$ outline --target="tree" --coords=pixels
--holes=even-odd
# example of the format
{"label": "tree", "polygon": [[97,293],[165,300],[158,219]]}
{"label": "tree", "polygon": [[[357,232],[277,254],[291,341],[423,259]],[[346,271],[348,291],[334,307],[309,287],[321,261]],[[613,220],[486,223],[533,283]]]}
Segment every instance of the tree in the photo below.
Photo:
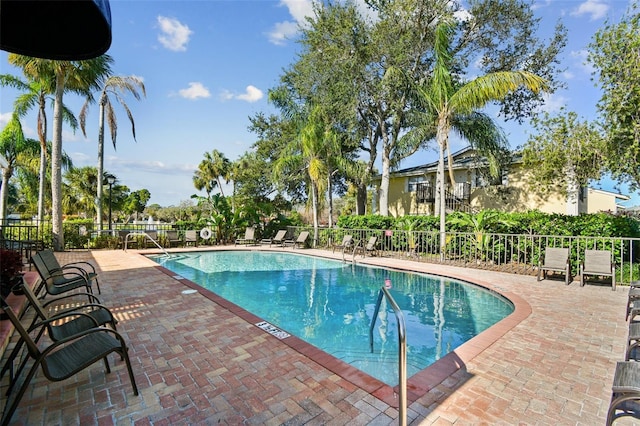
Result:
{"label": "tree", "polygon": [[224,196],[221,179],[225,179],[227,183],[231,165],[230,161],[226,158],[222,152],[214,149],[213,151],[204,153],[205,158],[199,165],[193,177],[193,181],[194,185],[197,190],[202,190],[204,189],[208,197],[214,189],[218,187],[222,196]]}
{"label": "tree", "polygon": [[[450,22],[443,21],[437,25],[434,46],[435,60],[431,78],[417,88],[426,115],[432,119],[439,151],[439,157],[437,173],[437,189],[438,193],[436,201],[439,205],[440,227],[440,241],[441,255],[444,255],[446,242],[445,237],[445,223],[446,211],[444,185],[444,154],[449,152],[449,134],[456,123],[472,119],[477,110],[484,107],[490,102],[503,99],[508,95],[521,87],[525,87],[533,92],[538,92],[547,88],[545,81],[541,78],[527,71],[495,72],[484,75],[462,84],[454,79],[454,71],[451,60],[450,45],[454,29]],[[453,161],[449,161],[450,168]]]}
{"label": "tree", "polygon": [[64,212],[68,214],[88,216],[91,214],[94,208],[94,199],[95,189],[99,181],[96,167],[86,166],[84,167],[74,168],[66,172],[64,177],[66,182],[64,186]]}
{"label": "tree", "polygon": [[70,91],[86,96],[90,96],[91,91],[98,89],[102,80],[111,73],[110,66],[113,60],[109,55],[103,55],[93,59],[78,61],[61,61],[33,58],[10,54],[9,59],[11,63],[22,68],[25,74],[35,79],[45,75],[54,75],[55,79],[51,173],[52,199],[52,223],[53,245],[54,250],[59,251],[64,250],[64,236],[62,222],[62,147],[63,97],[65,92]]}
{"label": "tree", "polygon": [[[40,144],[39,179],[37,217],[38,221],[42,221],[44,217],[45,206],[47,161],[49,150],[47,144],[47,125],[46,102],[54,92],[55,88],[53,75],[44,74],[32,77],[27,75],[27,81],[23,81],[17,77],[9,75],[0,75],[0,85],[12,87],[24,92],[14,101],[14,109],[19,117],[23,117],[28,111],[37,106],[38,110],[37,119],[37,131]],[[77,129],[77,122],[73,114],[67,107],[63,105],[63,118],[73,129]],[[28,58],[21,58],[19,54],[15,56],[9,55],[9,61],[13,63],[20,63]]]}
{"label": "tree", "polygon": [[319,197],[327,188],[327,181],[330,177],[330,172],[328,168],[329,158],[339,156],[340,149],[337,136],[329,124],[326,116],[320,108],[316,107],[312,110],[300,131],[299,135],[285,149],[283,155],[275,164],[273,173],[276,177],[294,172],[307,174],[311,183],[310,188],[310,197],[312,204],[312,210],[314,230],[314,247],[317,242],[319,225],[318,218]]}
{"label": "tree", "polygon": [[522,151],[524,167],[530,171],[529,180],[529,187],[534,191],[540,188],[554,187],[560,194],[569,195],[569,202],[568,207],[573,206],[567,213],[577,215],[578,190],[588,185],[590,180],[599,180],[602,176],[605,167],[606,157],[604,156],[605,146],[601,131],[593,124],[586,121],[579,121],[576,113],[562,110],[559,114],[552,116],[546,112],[542,117],[534,117],[532,123],[535,133],[530,136]]}
{"label": "tree", "polygon": [[[98,159],[98,176],[104,176],[104,138],[105,116],[109,128],[114,149],[116,149],[117,125],[117,121],[113,103],[109,95],[110,93],[122,106],[126,112],[132,128],[132,134],[135,140],[136,136],[135,131],[135,124],[132,113],[121,94],[129,93],[137,100],[141,100],[141,94],[146,97],[146,90],[143,82],[141,78],[134,76],[110,76],[106,80],[101,91],[99,101]],[[96,212],[98,220],[98,230],[102,229],[103,186],[98,184],[96,196]],[[93,97],[89,96],[86,100],[79,115],[81,128],[86,138],[85,124],[89,106],[93,101]]]}
{"label": "tree", "polygon": [[588,61],[594,65],[603,92],[598,107],[606,134],[607,166],[613,177],[630,185],[631,190],[640,190],[640,2],[630,5],[625,16],[616,24],[608,23],[595,34],[589,49]]}
{"label": "tree", "polygon": [[[467,74],[489,73],[517,69],[533,72],[547,79],[549,91],[558,87],[556,57],[564,46],[566,35],[565,28],[558,24],[554,35],[549,42],[541,42],[535,37],[539,20],[534,18],[530,3],[518,0],[484,0],[471,2],[465,11],[460,3],[418,0],[370,0],[366,3],[376,12],[376,20],[367,20],[358,13],[353,3],[317,4],[316,15],[302,33],[303,48],[299,59],[281,79],[282,84],[276,90],[284,88],[292,93],[290,99],[302,104],[320,105],[327,110],[345,136],[340,140],[347,143],[341,151],[347,153],[354,151],[353,140],[359,144],[358,149],[368,154],[368,173],[372,173],[379,151],[382,162],[379,208],[381,214],[386,215],[390,170],[430,141],[402,139],[402,135],[413,125],[408,119],[414,106],[409,81],[423,82],[430,79],[435,57],[433,52],[435,23],[466,13],[471,18],[460,22],[450,53],[455,59],[453,71],[462,78]],[[542,98],[531,91],[517,89],[500,100],[501,112],[505,118],[520,119],[542,102]],[[367,179],[361,178],[355,182],[360,187],[359,204],[364,202],[363,184]],[[387,73],[391,69],[400,69],[407,78]],[[471,64],[479,64],[479,69],[469,69]]]}
{"label": "tree", "polygon": [[137,221],[138,214],[143,213],[149,200],[151,196],[149,191],[145,189],[141,189],[143,190],[134,191],[130,193],[125,202],[122,210],[128,215],[134,214]]}
{"label": "tree", "polygon": [[32,154],[37,153],[39,146],[38,142],[32,139],[25,138],[22,129],[18,116],[15,112],[0,135],[0,153],[7,161],[7,167],[2,167],[2,181],[0,189],[0,222],[6,217],[9,188],[9,181],[13,174],[14,169],[19,165],[20,156],[24,153],[28,152]]}

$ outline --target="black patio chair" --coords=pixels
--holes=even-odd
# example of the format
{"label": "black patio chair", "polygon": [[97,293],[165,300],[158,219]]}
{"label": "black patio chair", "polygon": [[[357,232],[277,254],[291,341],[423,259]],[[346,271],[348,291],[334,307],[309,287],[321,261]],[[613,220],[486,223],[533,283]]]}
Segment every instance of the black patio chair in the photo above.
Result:
{"label": "black patio chair", "polygon": [[47,294],[55,296],[61,294],[80,288],[84,287],[88,293],[93,293],[91,283],[86,274],[74,268],[70,269],[60,269],[50,270],[45,259],[41,256],[42,252],[37,252],[32,257],[32,262],[41,277],[42,282],[35,292],[38,296],[41,287],[44,286]]}
{"label": "black patio chair", "polygon": [[[32,307],[35,312],[31,325],[26,329],[30,333],[35,330],[39,330],[34,340],[37,343],[46,329],[50,340],[58,341],[92,328],[105,325],[109,325],[112,329],[116,330],[117,320],[109,309],[99,303],[99,299],[90,293],[77,293],[56,298],[43,303],[39,300],[27,284],[23,284],[22,290],[29,303],[28,307]],[[8,393],[13,385],[14,374],[13,369],[14,361],[19,353],[24,342],[20,340],[15,345],[0,373],[0,379],[8,371],[10,371],[10,386]],[[47,307],[54,304],[59,305],[64,300],[64,304],[71,307],[55,309],[54,315],[48,314]],[[86,296],[95,303],[88,303],[78,300],[73,301],[68,300],[79,296]],[[19,366],[15,375],[19,375],[26,362],[26,357]]]}
{"label": "black patio chair", "polygon": [[[34,361],[17,392],[8,395],[6,404],[0,424],[4,426],[8,424],[32,379],[40,366],[45,377],[51,381],[62,381],[89,367],[100,360],[104,361],[106,372],[110,374],[110,368],[107,356],[113,352],[118,353],[125,362],[134,394],[139,395],[130,361],[126,344],[122,336],[113,329],[102,327],[95,327],[57,341],[41,350],[21,323],[4,299],[0,297],[0,304],[23,341],[27,348],[27,356]],[[43,327],[54,320],[42,321]]]}

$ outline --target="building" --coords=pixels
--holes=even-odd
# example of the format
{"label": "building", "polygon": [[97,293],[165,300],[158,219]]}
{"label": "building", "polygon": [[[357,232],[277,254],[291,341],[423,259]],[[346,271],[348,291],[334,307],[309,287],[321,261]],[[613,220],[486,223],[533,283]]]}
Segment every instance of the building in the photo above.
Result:
{"label": "building", "polygon": [[[547,213],[575,215],[582,213],[595,213],[604,211],[617,212],[619,201],[629,200],[629,196],[592,188],[578,188],[565,196],[558,187],[548,186],[531,187],[528,183],[528,173],[524,168],[522,160],[516,156],[508,167],[496,181],[489,178],[487,160],[477,156],[472,148],[466,148],[452,154],[455,185],[451,185],[448,170],[448,161],[445,157],[445,195],[447,210],[452,211],[458,210],[472,212],[489,209],[511,212],[537,210]],[[415,215],[433,215],[435,206],[437,161],[423,165],[399,170],[391,173],[389,187],[389,212],[392,216]],[[373,182],[379,191],[381,178],[379,175]],[[376,192],[373,203],[376,211],[378,205]]]}

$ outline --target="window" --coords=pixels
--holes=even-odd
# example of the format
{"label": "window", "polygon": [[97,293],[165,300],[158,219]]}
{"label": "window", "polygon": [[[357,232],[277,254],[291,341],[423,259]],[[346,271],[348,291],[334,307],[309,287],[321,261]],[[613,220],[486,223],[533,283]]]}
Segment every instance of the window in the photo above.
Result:
{"label": "window", "polygon": [[412,176],[414,177],[410,177],[407,179],[408,183],[408,189],[407,187],[408,192],[416,192],[416,185],[419,183],[426,182],[426,178],[423,176]]}

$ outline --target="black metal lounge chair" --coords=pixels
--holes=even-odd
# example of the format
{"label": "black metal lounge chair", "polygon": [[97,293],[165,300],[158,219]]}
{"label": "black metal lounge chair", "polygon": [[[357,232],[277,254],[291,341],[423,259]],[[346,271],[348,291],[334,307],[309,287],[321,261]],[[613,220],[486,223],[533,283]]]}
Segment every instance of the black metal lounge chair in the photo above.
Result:
{"label": "black metal lounge chair", "polygon": [[98,275],[94,266],[90,262],[82,261],[71,262],[63,265],[59,263],[52,250],[46,249],[38,252],[50,273],[55,273],[69,271],[79,272],[84,275],[87,281],[96,283],[99,295],[101,293],[98,281]]}
{"label": "black metal lounge chair", "polygon": [[[29,303],[29,307],[33,307],[35,314],[32,322],[26,331],[30,333],[39,330],[34,340],[37,343],[45,330],[52,341],[59,341],[94,327],[108,325],[115,331],[117,320],[108,308],[102,305],[97,297],[89,293],[77,293],[55,298],[43,303],[38,299],[29,286],[25,284],[21,288]],[[22,348],[23,341],[21,339],[14,347],[0,374],[1,378],[9,369],[11,382],[9,390],[13,387],[13,363]],[[16,375],[20,374],[28,358],[25,358],[19,365]],[[85,296],[94,302],[88,303],[77,300],[79,296]],[[47,311],[49,306],[54,307],[54,314],[50,315]],[[58,308],[61,303],[65,306],[72,306]],[[69,300],[74,297],[76,300]]]}
{"label": "black metal lounge chair", "polygon": [[619,361],[616,365],[612,389],[612,399],[608,410],[606,424],[608,426],[612,425],[615,420],[621,417],[630,416],[636,418],[640,418],[640,363],[635,361]]}
{"label": "black metal lounge chair", "polygon": [[39,274],[42,281],[35,293],[38,296],[41,286],[44,286],[47,294],[55,296],[61,294],[80,288],[84,287],[88,293],[93,293],[91,283],[88,279],[85,274],[75,269],[50,271],[39,252],[32,255],[32,262]]}
{"label": "black metal lounge chair", "polygon": [[[106,372],[110,374],[110,368],[107,356],[113,352],[118,353],[125,362],[134,394],[139,395],[130,361],[126,344],[122,336],[114,330],[102,327],[95,327],[53,343],[45,348],[40,349],[32,339],[13,311],[6,303],[4,299],[0,297],[0,305],[7,315],[27,347],[27,356],[35,361],[22,381],[20,388],[14,393],[9,394],[0,424],[4,426],[9,423],[32,379],[40,366],[45,377],[51,381],[62,381],[89,367],[100,360],[104,360]],[[42,323],[52,322],[50,319]]]}
{"label": "black metal lounge chair", "polygon": [[587,275],[598,276],[602,277],[607,276],[611,277],[612,289],[614,292],[616,289],[616,276],[615,278],[616,271],[615,264],[612,260],[612,253],[608,250],[585,250],[585,255],[584,260],[580,266],[580,285],[584,286]]}
{"label": "black metal lounge chair", "polygon": [[569,248],[558,248],[546,247],[544,255],[544,262],[539,264],[537,279],[537,281],[542,280],[541,276],[546,280],[548,271],[564,273],[565,277],[565,284],[569,285],[570,279],[570,271]]}
{"label": "black metal lounge chair", "polygon": [[337,248],[344,250],[343,251],[349,248],[353,247],[354,243],[352,235],[345,235],[343,238],[342,242],[339,244],[334,244],[333,246],[332,253],[333,251],[334,253]]}

